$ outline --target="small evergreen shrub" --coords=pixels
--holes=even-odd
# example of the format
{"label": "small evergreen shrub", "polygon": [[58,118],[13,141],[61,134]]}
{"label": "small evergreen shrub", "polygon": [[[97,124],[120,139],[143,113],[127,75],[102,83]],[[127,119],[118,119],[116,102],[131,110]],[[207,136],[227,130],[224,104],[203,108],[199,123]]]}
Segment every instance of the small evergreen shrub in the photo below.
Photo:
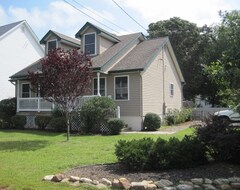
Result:
{"label": "small evergreen shrub", "polygon": [[119,135],[121,131],[121,130],[125,125],[124,121],[120,119],[114,118],[113,119],[109,119],[107,123],[107,126],[110,132],[108,133],[111,135]]}
{"label": "small evergreen shrub", "polygon": [[118,142],[115,146],[115,153],[117,157],[119,162],[123,163],[128,169],[135,170],[145,170],[149,169],[149,158],[154,141],[150,138],[143,138],[145,139],[135,140],[135,139],[130,141],[122,140],[118,141]]}
{"label": "small evergreen shrub", "polygon": [[8,99],[4,99],[0,101],[0,128],[10,128],[12,127],[12,123],[11,119],[16,113],[16,98],[12,98]]}
{"label": "small evergreen shrub", "polygon": [[196,130],[196,134],[200,141],[204,144],[207,149],[208,153],[211,158],[212,159],[216,161],[220,161],[236,163],[240,164],[240,132],[239,128],[235,128],[231,126],[227,125],[220,121],[214,121],[216,122],[211,122],[207,123],[207,125],[202,127],[198,127]]}
{"label": "small evergreen shrub", "polygon": [[51,116],[36,116],[35,121],[35,122],[39,129],[44,130],[47,126],[52,118]]}
{"label": "small evergreen shrub", "polygon": [[113,117],[115,113],[115,104],[113,100],[107,97],[95,97],[85,102],[80,111],[81,120],[83,121],[84,125],[85,126],[81,129],[83,133],[100,133],[102,132],[100,126],[101,123],[107,123],[108,119]]}
{"label": "small evergreen shrub", "polygon": [[12,116],[11,118],[12,126],[13,129],[24,129],[24,127],[26,123],[26,116],[14,115],[16,116]]}
{"label": "small evergreen shrub", "polygon": [[144,122],[143,124],[144,130],[149,131],[154,131],[160,128],[161,124],[161,119],[157,114],[153,113],[147,113],[145,116]]}
{"label": "small evergreen shrub", "polygon": [[178,109],[169,110],[165,116],[165,121],[166,125],[170,126],[171,125],[179,124],[187,121],[190,121],[192,116],[192,109],[190,108],[184,108],[179,111]]}

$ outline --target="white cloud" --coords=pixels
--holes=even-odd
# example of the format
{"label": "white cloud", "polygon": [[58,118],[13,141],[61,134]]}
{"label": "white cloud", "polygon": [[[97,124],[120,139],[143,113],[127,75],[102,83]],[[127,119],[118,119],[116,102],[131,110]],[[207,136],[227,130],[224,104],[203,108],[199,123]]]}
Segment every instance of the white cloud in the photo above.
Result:
{"label": "white cloud", "polygon": [[230,10],[235,9],[237,4],[237,0],[204,0],[200,1],[186,0],[169,0],[165,1],[161,0],[148,0],[147,2],[144,0],[122,0],[118,2],[120,2],[123,6],[139,12],[146,24],[147,23],[155,22],[161,20],[165,20],[176,16],[189,21],[196,23],[200,26],[204,24],[211,24],[219,21],[218,11],[223,10]]}
{"label": "white cloud", "polygon": [[6,20],[6,14],[3,8],[0,6],[0,25],[5,24]]}

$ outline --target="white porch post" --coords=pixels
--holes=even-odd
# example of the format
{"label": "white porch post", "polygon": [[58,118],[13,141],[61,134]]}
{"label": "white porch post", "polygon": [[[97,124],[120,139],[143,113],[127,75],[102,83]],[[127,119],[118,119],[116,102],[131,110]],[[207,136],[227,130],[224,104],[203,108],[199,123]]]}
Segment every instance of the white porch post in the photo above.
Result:
{"label": "white porch post", "polygon": [[16,97],[17,95],[17,110],[15,111],[19,112],[19,104],[20,90],[20,83],[18,79],[17,82],[16,89],[17,87],[16,91],[17,89]]}
{"label": "white porch post", "polygon": [[100,72],[98,72],[97,75],[97,95],[100,96],[101,96],[100,91]]}
{"label": "white porch post", "polygon": [[41,107],[40,102],[41,104],[40,99],[40,85],[38,85],[37,93],[38,91],[37,95],[38,93],[38,112],[40,112],[40,108],[41,110],[40,105]]}

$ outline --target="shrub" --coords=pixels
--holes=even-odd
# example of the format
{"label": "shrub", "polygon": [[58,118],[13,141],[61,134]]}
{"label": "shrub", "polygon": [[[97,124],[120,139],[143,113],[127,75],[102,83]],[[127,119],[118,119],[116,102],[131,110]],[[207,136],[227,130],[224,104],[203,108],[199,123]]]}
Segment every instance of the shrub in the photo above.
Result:
{"label": "shrub", "polygon": [[113,100],[107,97],[94,97],[84,103],[84,104],[80,111],[81,120],[84,122],[84,127],[82,128],[82,132],[85,133],[90,133],[88,132],[96,133],[100,133],[102,132],[100,126],[101,123],[107,123],[107,120],[112,117],[115,113],[115,104]]}
{"label": "shrub", "polygon": [[63,117],[54,117],[50,120],[49,124],[50,128],[54,130],[55,131],[60,132],[65,131],[67,130],[66,119]]}
{"label": "shrub", "polygon": [[202,127],[198,127],[196,130],[196,134],[197,136],[200,140],[206,147],[209,155],[213,160],[218,161],[223,161],[236,163],[240,164],[240,129],[236,128],[226,125],[222,122],[214,121],[216,122],[211,122],[206,124],[208,125]]}
{"label": "shrub", "polygon": [[12,126],[11,118],[16,114],[16,98],[11,98],[9,99],[5,99],[0,101],[0,129],[1,127],[4,128],[11,128]]}
{"label": "shrub", "polygon": [[190,108],[183,108],[183,110],[182,108],[180,112],[178,109],[169,110],[167,114],[165,116],[165,121],[166,125],[173,125],[178,124],[191,120],[192,114],[192,109]]}
{"label": "shrub", "polygon": [[26,123],[26,117],[25,116],[15,115],[16,116],[12,116],[11,119],[12,124],[12,128],[17,129],[24,129],[24,127]]}
{"label": "shrub", "polygon": [[128,169],[135,170],[144,170],[149,169],[149,160],[150,152],[152,148],[154,142],[152,139],[148,138],[143,138],[145,139],[127,141],[123,140],[118,141],[118,144],[115,145],[115,153],[119,161],[125,165]]}
{"label": "shrub", "polygon": [[145,139],[128,141],[119,141],[116,147],[115,153],[119,161],[123,163],[128,169],[133,170],[154,170],[178,168],[187,168],[196,166],[207,163],[206,150],[204,145],[194,136],[186,136],[181,141],[176,138],[170,138],[169,141],[159,138],[155,142],[151,139]]}
{"label": "shrub", "polygon": [[161,119],[157,114],[153,113],[148,113],[145,115],[144,124],[143,122],[144,130],[149,131],[154,131],[160,128],[161,124]]}
{"label": "shrub", "polygon": [[109,119],[107,123],[107,126],[109,130],[109,134],[112,135],[116,135],[120,134],[122,128],[123,128],[125,124],[123,120],[114,118],[113,119]]}
{"label": "shrub", "polygon": [[37,125],[39,129],[44,130],[47,126],[52,118],[51,116],[36,116],[35,120],[36,124]]}

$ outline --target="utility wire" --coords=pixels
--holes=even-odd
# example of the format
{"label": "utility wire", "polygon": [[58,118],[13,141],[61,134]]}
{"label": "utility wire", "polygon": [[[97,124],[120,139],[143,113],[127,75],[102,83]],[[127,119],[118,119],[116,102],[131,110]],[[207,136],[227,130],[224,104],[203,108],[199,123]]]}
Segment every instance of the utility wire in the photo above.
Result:
{"label": "utility wire", "polygon": [[97,13],[88,8],[77,1],[75,0],[73,0],[74,2],[87,10],[92,13],[99,17],[100,17],[105,20],[108,21],[108,22],[122,30],[126,31],[127,30],[118,25],[114,23],[108,19]]}
{"label": "utility wire", "polygon": [[115,0],[114,0],[111,1],[114,2],[122,11],[136,23],[142,28],[146,31],[148,30],[145,28],[137,21],[122,8]]}
{"label": "utility wire", "polygon": [[111,28],[99,21],[94,18],[81,10],[67,1],[68,0],[62,0],[69,5],[83,14],[88,17],[92,19],[98,23],[113,31],[117,33],[120,33]]}

